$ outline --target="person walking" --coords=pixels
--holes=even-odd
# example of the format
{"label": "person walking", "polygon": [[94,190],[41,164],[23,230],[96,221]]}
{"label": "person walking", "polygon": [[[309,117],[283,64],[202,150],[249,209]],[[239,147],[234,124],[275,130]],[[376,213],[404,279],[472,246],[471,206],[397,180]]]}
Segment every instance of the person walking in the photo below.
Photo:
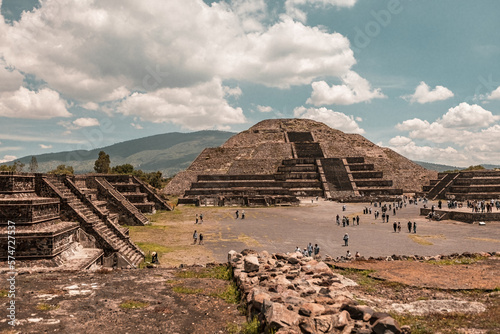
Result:
{"label": "person walking", "polygon": [[412,228],[412,224],[411,221],[408,221],[407,225],[408,229],[408,233],[411,233]]}
{"label": "person walking", "polygon": [[246,211],[242,210],[241,215],[241,219],[245,219],[245,212]]}
{"label": "person walking", "polygon": [[344,237],[343,238],[344,242],[344,246],[348,246],[348,242],[349,238],[348,233],[345,233]]}
{"label": "person walking", "polygon": [[199,245],[202,245],[203,243],[203,239],[204,237],[202,233],[200,233],[199,236]]}
{"label": "person walking", "polygon": [[402,232],[401,231],[401,224],[402,223],[398,222],[398,227],[397,225],[398,233]]}
{"label": "person walking", "polygon": [[195,224],[198,224],[199,218],[198,214],[196,214],[195,219]]}
{"label": "person walking", "polygon": [[413,233],[417,233],[416,232],[417,225],[416,222],[413,222]]}
{"label": "person walking", "polygon": [[239,217],[239,210],[236,210],[235,215],[237,220]]}
{"label": "person walking", "polygon": [[394,221],[393,225],[393,229],[395,233],[397,230],[397,225],[396,221]]}
{"label": "person walking", "polygon": [[198,240],[198,234],[196,229],[193,234],[193,244],[196,244]]}

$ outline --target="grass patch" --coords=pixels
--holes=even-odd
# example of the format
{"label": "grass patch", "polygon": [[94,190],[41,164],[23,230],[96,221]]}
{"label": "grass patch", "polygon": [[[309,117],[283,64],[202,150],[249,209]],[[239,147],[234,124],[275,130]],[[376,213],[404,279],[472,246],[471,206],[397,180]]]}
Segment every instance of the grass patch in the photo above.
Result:
{"label": "grass patch", "polygon": [[421,245],[428,246],[433,245],[433,243],[428,240],[424,237],[419,236],[415,235],[410,235],[409,238],[413,241]]}
{"label": "grass patch", "polygon": [[342,274],[347,277],[354,280],[363,290],[369,293],[376,292],[376,285],[381,284],[381,281],[376,280],[368,276],[375,271],[371,270],[362,270],[351,268],[342,269]]}
{"label": "grass patch", "polygon": [[203,292],[203,289],[195,289],[183,286],[176,286],[171,289],[174,291],[174,292],[182,294],[199,294]]}
{"label": "grass patch", "polygon": [[146,302],[143,302],[135,300],[126,300],[119,305],[120,308],[125,309],[141,309],[146,307],[150,305]]}
{"label": "grass patch", "polygon": [[209,294],[212,296],[217,297],[222,299],[228,303],[233,304],[238,304],[240,301],[240,292],[234,282],[230,283],[232,284],[228,284],[224,290],[220,292]]}
{"label": "grass patch", "polygon": [[472,264],[485,259],[485,257],[478,256],[476,257],[462,257],[454,259],[444,259],[436,261],[435,260],[431,260],[427,261],[428,263],[438,265],[455,265]]}
{"label": "grass patch", "polygon": [[228,323],[226,327],[227,332],[230,334],[259,334],[260,332],[260,324],[257,317],[254,317],[252,321],[248,322],[246,322],[240,325],[232,323]]}
{"label": "grass patch", "polygon": [[225,280],[232,280],[233,276],[232,269],[227,265],[222,266],[218,266],[214,267],[206,268],[202,270],[194,271],[184,271],[176,273],[176,277],[181,278],[209,278]]}
{"label": "grass patch", "polygon": [[59,308],[60,306],[56,304],[56,305],[49,304],[45,303],[41,303],[36,306],[36,308],[37,310],[42,311],[51,311]]}
{"label": "grass patch", "polygon": [[4,289],[0,289],[0,298],[7,297],[8,295],[8,290]]}

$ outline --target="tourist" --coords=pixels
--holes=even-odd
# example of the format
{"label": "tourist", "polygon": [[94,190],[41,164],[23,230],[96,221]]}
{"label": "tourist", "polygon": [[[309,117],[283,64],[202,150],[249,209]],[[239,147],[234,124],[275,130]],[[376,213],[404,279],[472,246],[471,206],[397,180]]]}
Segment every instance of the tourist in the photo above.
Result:
{"label": "tourist", "polygon": [[349,250],[347,250],[346,257],[347,260],[350,260],[352,257],[352,255]]}
{"label": "tourist", "polygon": [[307,256],[306,257],[308,256],[308,252],[306,248],[304,248],[302,252],[303,256]]}
{"label": "tourist", "polygon": [[198,214],[196,214],[195,220],[195,224],[198,224],[199,218]]}
{"label": "tourist", "polygon": [[359,221],[360,219],[358,214],[356,217],[357,226],[358,224],[359,226]]}
{"label": "tourist", "polygon": [[204,223],[203,222],[203,214],[200,214],[200,224]]}
{"label": "tourist", "polygon": [[389,216],[387,213],[386,217],[386,221],[388,224],[389,220]]}
{"label": "tourist", "polygon": [[193,234],[193,240],[194,240],[193,244],[196,244],[198,239],[198,234],[196,230],[195,230]]}
{"label": "tourist", "polygon": [[241,217],[241,219],[245,219],[245,212],[246,211],[242,210]]}
{"label": "tourist", "polygon": [[408,233],[411,233],[412,225],[411,221],[408,221],[407,225],[408,227]]}
{"label": "tourist", "polygon": [[340,225],[340,217],[337,213],[336,218],[336,222],[339,227]]}
{"label": "tourist", "polygon": [[236,210],[235,215],[237,220],[239,217],[239,210]]}
{"label": "tourist", "polygon": [[301,251],[301,250],[299,246],[296,246],[295,252],[303,253]]}
{"label": "tourist", "polygon": [[158,256],[157,252],[152,252],[152,258],[151,262],[154,264],[158,264],[159,262],[158,260]]}
{"label": "tourist", "polygon": [[342,211],[346,211],[346,205],[343,205],[342,207]]}
{"label": "tourist", "polygon": [[320,246],[319,248],[318,244],[315,244],[314,249],[314,255],[316,256],[318,255],[320,251]]}
{"label": "tourist", "polygon": [[309,243],[307,247],[308,256],[310,257],[313,253],[313,247],[311,243]]}
{"label": "tourist", "polygon": [[398,231],[397,230],[397,223],[398,222],[394,221],[393,226],[394,232]]}
{"label": "tourist", "polygon": [[417,227],[416,222],[413,222],[413,232],[416,233],[416,229]]}
{"label": "tourist", "polygon": [[202,245],[203,243],[203,235],[201,232],[199,235],[199,245]]}
{"label": "tourist", "polygon": [[357,251],[356,250],[355,257],[357,259],[361,257],[361,256],[359,252]]}
{"label": "tourist", "polygon": [[349,238],[348,233],[345,233],[344,237],[343,238],[344,242],[344,246],[348,246],[348,242]]}
{"label": "tourist", "polygon": [[398,227],[397,225],[398,233],[402,232],[401,231],[401,224],[402,223],[398,222]]}

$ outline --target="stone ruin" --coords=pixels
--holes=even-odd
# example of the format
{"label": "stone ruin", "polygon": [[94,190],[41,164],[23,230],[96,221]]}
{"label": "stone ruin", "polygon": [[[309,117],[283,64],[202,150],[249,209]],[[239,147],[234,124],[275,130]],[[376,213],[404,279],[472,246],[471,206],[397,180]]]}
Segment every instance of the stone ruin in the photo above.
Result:
{"label": "stone ruin", "polygon": [[241,292],[242,300],[247,308],[247,315],[250,320],[256,316],[265,327],[265,333],[288,334],[352,333],[363,334],[409,333],[410,329],[406,327],[402,328],[397,323],[389,314],[375,311],[367,306],[359,305],[345,287],[356,283],[332,272],[328,265],[323,262],[319,262],[309,257],[303,257],[301,253],[285,254],[270,254],[265,251],[258,253],[250,250],[246,250],[241,253],[230,251],[228,255],[228,262],[232,266],[235,280]]}
{"label": "stone ruin", "polygon": [[327,199],[347,201],[393,200],[404,192],[415,192],[421,190],[421,185],[435,177],[436,173],[425,169],[389,149],[379,147],[357,134],[347,134],[330,128],[322,123],[304,119],[264,120],[249,129],[232,137],[219,148],[206,148],[190,166],[186,171],[180,173],[166,186],[165,193],[183,195],[179,199],[179,203],[204,205],[278,205],[299,203],[298,197],[323,197]]}
{"label": "stone ruin", "polygon": [[[10,172],[0,172],[0,260],[7,260],[9,254],[26,266],[59,267],[75,269],[84,269],[96,265],[134,267],[144,260],[144,254],[129,238],[128,229],[120,225],[144,225],[150,223],[144,213],[153,213],[158,209],[171,210],[170,206],[137,177],[126,175],[111,175],[95,174],[72,176],[59,176],[40,174],[17,174]],[[15,256],[8,252],[9,231],[15,230]]]}
{"label": "stone ruin", "polygon": [[426,197],[432,200],[441,199],[462,201],[467,200],[481,200],[500,199],[500,171],[488,170],[480,170],[476,171],[464,171],[452,173],[438,173],[437,178],[430,181],[429,185],[423,186],[423,191]]}

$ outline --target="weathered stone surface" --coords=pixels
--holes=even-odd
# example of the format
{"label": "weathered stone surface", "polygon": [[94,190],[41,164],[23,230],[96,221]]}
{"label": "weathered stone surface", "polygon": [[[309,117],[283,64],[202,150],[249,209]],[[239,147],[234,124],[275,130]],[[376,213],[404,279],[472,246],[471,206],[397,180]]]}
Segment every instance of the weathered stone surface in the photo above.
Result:
{"label": "weathered stone surface", "polygon": [[322,314],[325,310],[325,307],[319,304],[313,303],[303,303],[299,310],[299,314],[304,316],[311,317]]}
{"label": "weathered stone surface", "polygon": [[299,317],[297,313],[288,310],[284,305],[277,303],[272,303],[272,305],[266,310],[265,314],[266,320],[268,324],[268,328],[274,329],[278,329],[287,326],[293,326],[297,325],[299,321]]}
{"label": "weathered stone surface", "polygon": [[251,272],[255,272],[259,271],[259,262],[257,257],[252,255],[249,255],[244,257],[244,271],[248,273]]}
{"label": "weathered stone surface", "polygon": [[377,334],[399,334],[401,333],[401,329],[400,329],[398,324],[397,323],[392,317],[388,316],[377,320],[373,325],[372,327],[373,331]]}

